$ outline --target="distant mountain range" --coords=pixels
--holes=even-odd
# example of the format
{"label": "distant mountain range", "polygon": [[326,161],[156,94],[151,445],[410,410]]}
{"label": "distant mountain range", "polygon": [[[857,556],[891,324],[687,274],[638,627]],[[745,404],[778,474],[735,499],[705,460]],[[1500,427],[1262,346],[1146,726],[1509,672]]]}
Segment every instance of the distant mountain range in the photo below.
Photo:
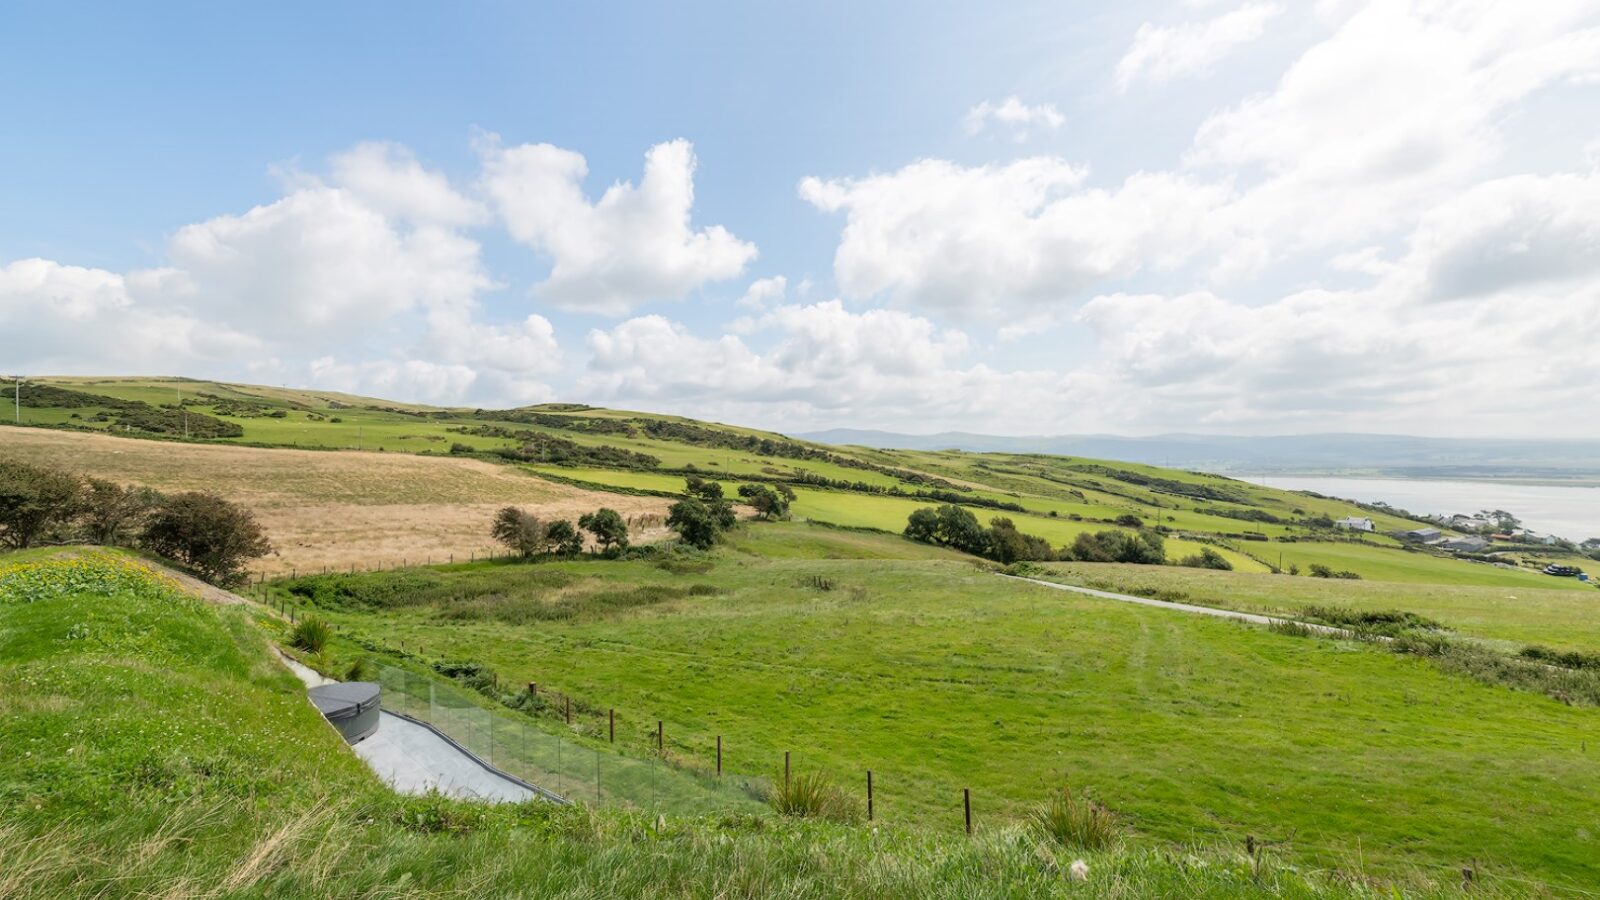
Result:
{"label": "distant mountain range", "polygon": [[872,430],[836,429],[794,435],[803,439],[829,444],[924,450],[955,449],[981,452],[1038,453],[1111,459],[1229,474],[1357,474],[1439,478],[1511,478],[1563,480],[1600,478],[1600,441],[1430,438],[1393,435],[1341,433],[1257,437],[1174,434],[1140,437],[1105,435],[1002,436],[957,432],[916,435]]}

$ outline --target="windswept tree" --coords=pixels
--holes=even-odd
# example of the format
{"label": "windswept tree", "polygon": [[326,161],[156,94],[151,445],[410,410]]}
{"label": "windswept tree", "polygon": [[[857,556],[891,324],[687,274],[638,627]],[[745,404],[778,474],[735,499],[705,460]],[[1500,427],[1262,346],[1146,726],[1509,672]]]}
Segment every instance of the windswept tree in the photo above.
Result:
{"label": "windswept tree", "polygon": [[913,511],[908,518],[908,523],[903,533],[907,538],[924,543],[936,543],[939,519],[935,510],[930,507],[924,507]]}
{"label": "windswept tree", "polygon": [[722,485],[718,482],[702,478],[698,475],[692,474],[685,478],[685,494],[699,499],[708,504],[724,499],[724,491]]}
{"label": "windswept tree", "polygon": [[162,495],[151,488],[139,486],[125,486],[111,481],[90,477],[81,499],[79,520],[87,537],[96,544],[113,545],[121,543],[140,525],[144,517],[160,503]]}
{"label": "windswept tree", "polygon": [[190,492],[165,497],[151,514],[142,534],[142,544],[159,554],[186,564],[206,580],[215,584],[230,586],[243,581],[245,563],[272,552],[272,546],[250,512],[214,494],[199,492]]}
{"label": "windswept tree", "polygon": [[609,508],[601,508],[592,513],[585,514],[579,518],[578,525],[593,535],[598,547],[598,553],[609,555],[628,547],[629,535],[627,523],[619,513]]}
{"label": "windswept tree", "polygon": [[27,548],[58,526],[64,525],[79,512],[83,485],[82,480],[74,474],[52,467],[34,465],[15,460],[0,460],[0,544],[16,548]]}
{"label": "windswept tree", "polygon": [[549,522],[545,530],[545,547],[547,551],[568,555],[574,555],[581,552],[583,545],[583,536],[570,520],[560,519]]}
{"label": "windswept tree", "polygon": [[669,528],[678,533],[683,542],[700,549],[707,549],[714,545],[721,530],[719,519],[712,509],[696,497],[685,497],[670,508],[666,523]]}
{"label": "windswept tree", "polygon": [[738,489],[739,496],[743,498],[756,510],[759,517],[764,520],[780,519],[788,517],[790,503],[794,500],[794,492],[785,485],[778,485],[776,488],[760,484],[743,484]]}
{"label": "windswept tree", "polygon": [[496,515],[491,530],[492,537],[525,559],[534,557],[545,549],[547,538],[547,527],[538,517],[523,509],[508,506],[501,509]]}

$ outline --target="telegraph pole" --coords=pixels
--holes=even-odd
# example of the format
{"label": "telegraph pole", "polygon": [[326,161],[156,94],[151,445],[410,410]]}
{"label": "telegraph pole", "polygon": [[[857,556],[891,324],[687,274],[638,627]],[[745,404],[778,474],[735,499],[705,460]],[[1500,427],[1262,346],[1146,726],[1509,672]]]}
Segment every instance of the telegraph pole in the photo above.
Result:
{"label": "telegraph pole", "polygon": [[20,387],[23,376],[17,375],[14,376],[15,394],[15,408],[16,424],[21,425],[20,412]]}

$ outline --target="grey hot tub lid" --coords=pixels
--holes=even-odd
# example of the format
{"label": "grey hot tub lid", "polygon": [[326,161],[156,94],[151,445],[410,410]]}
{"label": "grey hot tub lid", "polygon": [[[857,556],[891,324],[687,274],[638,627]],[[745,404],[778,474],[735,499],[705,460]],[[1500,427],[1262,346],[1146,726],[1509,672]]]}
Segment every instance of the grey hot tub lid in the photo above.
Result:
{"label": "grey hot tub lid", "polygon": [[355,717],[376,707],[380,701],[380,685],[370,682],[347,682],[310,688],[309,695],[315,706],[329,719]]}

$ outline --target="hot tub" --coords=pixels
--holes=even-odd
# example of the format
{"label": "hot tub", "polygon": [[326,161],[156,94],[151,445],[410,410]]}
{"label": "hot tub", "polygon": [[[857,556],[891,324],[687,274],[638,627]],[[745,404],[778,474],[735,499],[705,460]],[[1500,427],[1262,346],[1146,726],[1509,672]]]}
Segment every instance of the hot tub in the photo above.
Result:
{"label": "hot tub", "polygon": [[375,732],[379,726],[381,693],[379,684],[370,682],[349,682],[332,684],[311,688],[309,694],[311,700],[330,723],[334,725],[350,744],[355,744]]}

